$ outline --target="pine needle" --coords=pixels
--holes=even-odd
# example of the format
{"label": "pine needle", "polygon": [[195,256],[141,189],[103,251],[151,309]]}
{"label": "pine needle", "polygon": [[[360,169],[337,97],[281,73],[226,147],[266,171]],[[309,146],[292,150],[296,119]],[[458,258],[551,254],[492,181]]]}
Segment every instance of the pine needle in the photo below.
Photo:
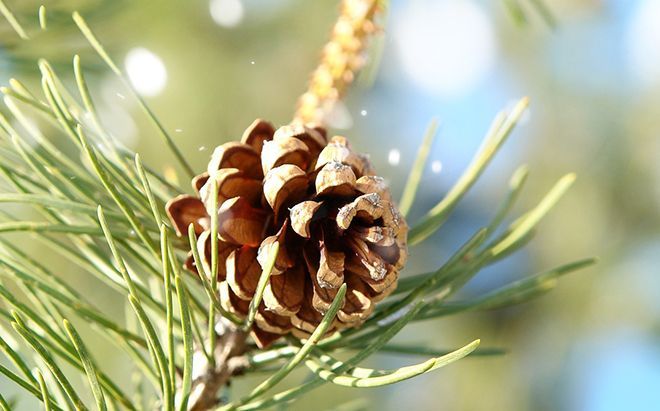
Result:
{"label": "pine needle", "polygon": [[67,319],[63,323],[71,342],[75,347],[83,366],[88,379],[89,384],[96,401],[97,408],[100,410],[105,411],[107,408],[104,396],[97,374],[95,367],[81,338],[75,329]]}
{"label": "pine needle", "polygon": [[[480,345],[480,340],[476,340],[463,347],[441,357],[430,359],[422,363],[415,365],[403,367],[393,370],[388,371],[367,369],[360,369],[362,376],[355,374],[356,368],[349,375],[345,374],[339,374],[329,370],[324,369],[322,365],[315,361],[311,360],[306,361],[306,366],[316,375],[323,380],[340,386],[362,388],[371,388],[394,384],[438,369],[458,360],[472,353]],[[334,366],[346,368],[344,363],[335,360]]]}
{"label": "pine needle", "polygon": [[28,40],[29,37],[23,28],[9,8],[5,4],[3,0],[0,0],[0,11],[3,15],[12,28],[19,36],[23,40]]}
{"label": "pine needle", "polygon": [[180,312],[181,324],[183,332],[184,366],[181,387],[179,392],[180,400],[179,411],[186,411],[192,382],[193,352],[193,340],[191,324],[192,320],[187,300],[188,298],[187,292],[181,278],[177,275],[174,280]]}
{"label": "pine needle", "polygon": [[38,10],[38,18],[40,26],[40,27],[43,31],[47,30],[47,14],[46,9],[44,5],[41,5]]}
{"label": "pine needle", "polygon": [[433,143],[437,134],[438,123],[437,119],[433,119],[427,129],[421,144],[419,147],[417,156],[413,164],[400,201],[399,204],[399,210],[405,218],[413,204],[423,173],[425,165]]}
{"label": "pine needle", "polygon": [[264,292],[274,268],[279,252],[279,242],[275,242],[269,249],[269,255],[258,281],[258,283],[253,297],[250,303],[247,318],[244,327],[245,330],[249,330],[254,320],[260,304],[262,300]]}

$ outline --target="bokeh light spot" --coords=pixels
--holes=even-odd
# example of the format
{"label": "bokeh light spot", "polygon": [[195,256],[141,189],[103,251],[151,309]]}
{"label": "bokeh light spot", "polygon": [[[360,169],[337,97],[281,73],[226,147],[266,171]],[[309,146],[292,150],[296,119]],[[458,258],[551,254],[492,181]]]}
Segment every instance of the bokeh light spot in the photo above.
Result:
{"label": "bokeh light spot", "polygon": [[211,0],[209,4],[209,8],[211,16],[215,23],[220,26],[229,28],[237,26],[242,22],[244,15],[244,8],[242,2],[239,0]]}
{"label": "bokeh light spot", "polygon": [[496,45],[494,32],[490,19],[481,7],[470,0],[449,0],[445,1],[426,0],[407,3],[394,28],[394,35],[400,60],[405,72],[416,85],[429,93],[443,97],[459,97],[468,93],[488,74],[493,67],[496,55]]}
{"label": "bokeh light spot", "polygon": [[400,162],[400,159],[401,155],[399,150],[397,149],[391,149],[388,154],[388,163],[393,166],[397,166]]}
{"label": "bokeh light spot", "polygon": [[660,26],[658,23],[660,20],[660,2],[656,1],[642,1],[639,5],[631,18],[627,31],[625,41],[627,53],[627,61],[628,67],[634,79],[643,85],[649,85],[660,84]]}
{"label": "bokeh light spot", "polygon": [[147,96],[155,96],[161,93],[165,87],[167,82],[167,71],[163,62],[156,54],[144,48],[139,47],[129,51],[125,59],[125,65],[128,76],[132,84],[140,94]]}

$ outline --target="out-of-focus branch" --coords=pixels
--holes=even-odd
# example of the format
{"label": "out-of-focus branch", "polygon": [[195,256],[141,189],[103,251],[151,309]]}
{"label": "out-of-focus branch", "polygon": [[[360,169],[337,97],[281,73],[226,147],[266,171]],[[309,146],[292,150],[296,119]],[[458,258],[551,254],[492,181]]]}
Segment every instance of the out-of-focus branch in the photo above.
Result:
{"label": "out-of-focus branch", "polygon": [[343,0],[340,9],[340,15],[332,30],[330,39],[323,49],[320,63],[311,75],[307,91],[299,98],[294,118],[295,122],[322,124],[335,105],[342,97],[355,78],[356,74],[366,63],[365,51],[371,36],[378,30],[374,21],[380,10],[380,0]]}

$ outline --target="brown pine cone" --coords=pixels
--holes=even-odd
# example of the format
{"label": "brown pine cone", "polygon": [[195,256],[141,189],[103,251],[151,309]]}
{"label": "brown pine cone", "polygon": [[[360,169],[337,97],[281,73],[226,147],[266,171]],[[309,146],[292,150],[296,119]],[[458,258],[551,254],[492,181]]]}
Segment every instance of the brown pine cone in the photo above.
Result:
{"label": "brown pine cone", "polygon": [[[275,129],[270,123],[257,119],[245,132],[240,142],[230,142],[216,148],[206,171],[191,181],[199,197],[181,195],[171,200],[166,208],[178,235],[184,236],[192,222],[198,237],[198,250],[206,272],[210,272],[210,212],[212,205],[210,177],[218,183],[219,245],[219,267],[218,274],[220,301],[226,310],[244,319],[256,288],[262,269],[275,242],[279,242],[279,252],[252,329],[252,335],[259,347],[265,347],[283,335],[291,333],[298,338],[308,338],[319,323],[343,282],[347,284],[346,297],[330,331],[361,325],[373,311],[375,304],[396,289],[399,271],[407,259],[407,225],[393,203],[382,178],[374,176],[367,158],[354,153],[344,137],[334,136],[328,142],[324,128],[294,124]],[[190,255],[185,266],[193,272],[197,271]]]}

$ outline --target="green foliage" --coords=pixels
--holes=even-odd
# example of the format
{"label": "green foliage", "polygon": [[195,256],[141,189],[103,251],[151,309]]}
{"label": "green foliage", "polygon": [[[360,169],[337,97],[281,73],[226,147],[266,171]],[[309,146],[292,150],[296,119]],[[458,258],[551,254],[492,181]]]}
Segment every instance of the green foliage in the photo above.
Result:
{"label": "green foliage", "polygon": [[[47,61],[40,60],[42,98],[14,79],[3,90],[5,107],[12,120],[0,114],[0,171],[4,178],[0,202],[31,205],[41,217],[38,221],[23,221],[3,211],[0,232],[20,232],[45,245],[104,284],[104,291],[123,295],[138,330],[106,314],[62,275],[54,272],[5,237],[0,238],[0,296],[5,307],[0,309],[1,322],[10,323],[22,342],[17,348],[8,342],[9,334],[0,337],[0,347],[14,369],[0,365],[0,372],[22,390],[42,402],[46,409],[86,409],[86,400],[91,398],[98,409],[141,409],[143,398],[156,398],[149,406],[185,410],[191,393],[193,353],[197,348],[213,363],[216,344],[215,326],[219,317],[249,328],[278,251],[276,247],[263,271],[246,323],[222,309],[217,294],[217,252],[212,252],[211,272],[201,272],[199,282],[180,271],[185,252],[192,246],[193,258],[198,261],[194,229],[189,231],[189,242],[179,240],[163,217],[163,204],[181,190],[141,163],[139,156],[114,141],[96,116],[93,93],[87,87],[79,56],[74,56],[73,68],[76,90],[70,92]],[[231,399],[222,409],[255,410],[285,404],[326,383],[348,387],[365,388],[391,384],[438,369],[468,355],[501,355],[502,349],[478,349],[479,339],[455,350],[441,350],[435,347],[389,344],[390,340],[412,321],[428,320],[469,311],[493,309],[512,305],[547,292],[555,286],[558,277],[591,264],[594,260],[583,260],[514,282],[490,293],[465,301],[449,299],[482,269],[528,244],[540,219],[550,210],[574,180],[572,173],[562,178],[537,205],[503,230],[499,230],[519,196],[527,177],[527,167],[520,167],[512,176],[508,192],[489,224],[477,232],[436,271],[416,275],[404,274],[395,293],[377,306],[375,314],[361,326],[322,339],[346,293],[343,286],[317,329],[303,344],[292,340],[261,351],[251,345],[246,355],[246,374],[268,371],[271,375],[244,397]],[[510,113],[499,113],[479,152],[455,186],[410,231],[409,244],[419,244],[438,231],[514,129],[528,102],[523,98]],[[132,384],[143,388],[126,392],[126,381],[113,381],[95,362],[89,346],[73,325],[80,320],[134,361],[137,375]],[[134,89],[77,12],[73,18],[98,55],[125,83],[185,171],[193,174],[161,123]],[[431,123],[401,199],[404,213],[412,207],[437,125]],[[360,369],[359,364],[376,352],[432,357],[418,364],[393,370]],[[29,131],[27,117],[40,116],[67,143],[55,144],[37,131],[19,132],[12,124],[22,124]],[[268,393],[302,364],[314,373],[314,377],[282,392]],[[28,35],[1,1],[0,8],[21,38]],[[46,9],[38,12],[42,30],[47,27]],[[70,382],[73,375],[85,379],[86,387]],[[338,352],[350,353],[348,359],[340,362],[333,355]],[[0,396],[0,409],[10,409],[9,403]],[[214,213],[212,231],[217,233],[218,221]],[[212,250],[217,250],[217,236],[212,234]]]}
{"label": "green foliage", "polygon": [[[479,346],[480,340],[476,340],[462,348],[438,358],[432,358],[424,362],[417,365],[402,367],[398,369],[389,371],[369,369],[354,367],[351,372],[343,375],[335,373],[330,370],[324,369],[323,365],[316,361],[310,360],[306,362],[306,366],[315,374],[324,381],[328,381],[341,386],[364,388],[370,388],[393,384],[406,380],[444,366],[464,357],[474,351]],[[325,355],[322,362],[330,366],[344,366],[342,362],[332,359],[332,357]]]}
{"label": "green foliage", "polygon": [[529,8],[539,16],[548,27],[552,28],[556,27],[556,18],[544,0],[503,0],[504,5],[513,21],[520,26],[528,24],[529,16],[529,12],[524,9]]}

